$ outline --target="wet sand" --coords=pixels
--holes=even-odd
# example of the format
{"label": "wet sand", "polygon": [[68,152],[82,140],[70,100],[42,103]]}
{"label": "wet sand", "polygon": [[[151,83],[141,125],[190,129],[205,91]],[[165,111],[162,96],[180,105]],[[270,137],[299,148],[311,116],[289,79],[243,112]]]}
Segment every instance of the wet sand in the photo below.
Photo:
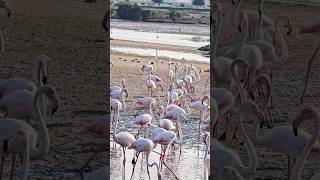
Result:
{"label": "wet sand", "polygon": [[[85,127],[92,123],[94,119],[98,114],[94,111],[106,111],[105,103],[107,83],[106,78],[107,73],[105,67],[106,61],[103,55],[104,44],[90,41],[96,39],[103,39],[103,30],[100,26],[106,7],[105,1],[101,1],[91,4],[80,1],[62,0],[53,1],[45,0],[37,0],[21,1],[13,0],[9,2],[13,10],[12,16],[8,19],[5,15],[3,9],[0,9],[0,27],[3,31],[6,42],[5,52],[0,57],[0,79],[12,77],[24,77],[32,80],[30,61],[31,57],[38,54],[45,54],[51,58],[51,62],[49,68],[49,84],[56,88],[60,101],[60,107],[56,113],[47,120],[50,139],[50,144],[49,153],[38,160],[31,161],[29,171],[29,178],[33,180],[56,179],[74,180],[80,178],[79,173],[75,171],[95,152],[98,147],[101,147],[95,139],[89,136],[85,129]],[[106,154],[101,153],[90,165],[92,169],[105,166],[107,162]],[[5,165],[4,179],[8,179],[9,161],[9,157]],[[92,111],[92,114],[75,113],[81,110]],[[17,171],[20,167],[20,161],[17,161]]]}
{"label": "wet sand", "polygon": [[[274,19],[279,16],[285,14],[289,15],[293,27],[293,31],[291,35],[287,37],[287,41],[289,56],[287,61],[272,65],[273,73],[273,99],[274,109],[272,109],[272,114],[274,126],[285,125],[290,125],[293,120],[305,105],[312,105],[320,109],[320,96],[319,92],[320,86],[319,80],[320,76],[318,72],[320,68],[320,56],[318,55],[312,66],[304,104],[298,105],[299,99],[302,93],[307,68],[307,64],[313,53],[319,40],[319,34],[309,34],[301,35],[302,42],[297,41],[296,35],[302,23],[319,17],[319,7],[301,6],[289,4],[265,2],[264,13]],[[256,175],[256,179],[264,179],[283,180],[287,178],[287,159],[285,155],[275,152],[270,148],[254,145],[257,149],[257,155],[259,159],[259,164]],[[231,19],[232,6],[230,2],[219,0],[217,1],[222,3],[222,8],[226,15],[223,18],[221,34],[219,42],[218,54],[223,54],[236,40],[236,35],[237,30],[231,27],[230,17]],[[320,170],[320,153],[311,153],[305,165],[304,171],[302,179],[310,179],[312,175],[317,174]],[[241,159],[246,163],[248,162],[248,155],[244,146],[239,146],[235,149],[240,155]],[[246,9],[256,9],[255,5],[256,1],[249,1],[249,3],[243,2],[242,6]],[[301,127],[311,133],[313,130],[312,121]],[[264,67],[265,71],[269,73],[270,67]],[[261,135],[268,131],[266,128]],[[247,124],[247,129],[251,126]]]}
{"label": "wet sand", "polygon": [[[132,133],[136,133],[139,127],[134,124],[134,115],[138,115],[144,112],[135,109],[135,105],[134,103],[138,97],[146,95],[142,79],[143,77],[141,69],[144,64],[149,64],[153,62],[156,69],[155,75],[157,75],[164,80],[165,84],[168,85],[169,79],[167,76],[168,72],[168,68],[169,60],[158,58],[158,62],[154,57],[144,57],[119,53],[111,51],[111,61],[112,65],[111,72],[111,85],[121,85],[121,79],[126,79],[126,87],[129,92],[129,97],[126,101],[126,112],[121,112],[120,115],[119,128],[118,132],[124,131],[128,131]],[[179,147],[177,144],[174,153],[173,151],[174,156],[170,155],[167,164],[172,169],[180,179],[188,179],[185,175],[189,173],[191,179],[197,179],[202,176],[203,156],[204,147],[202,142],[200,142],[200,148],[197,140],[198,134],[198,125],[199,119],[197,114],[194,111],[190,119],[182,122],[183,142],[183,152],[181,156],[179,156]],[[121,178],[121,164],[123,156],[121,148],[111,149],[111,178],[116,180]],[[203,96],[205,82],[210,74],[202,71],[204,70],[209,68],[208,63],[201,63],[193,62],[193,65],[201,69],[202,70],[200,81],[195,83],[196,93],[197,100]],[[148,176],[145,168],[145,158],[144,156],[143,167],[139,161],[135,170],[134,179],[146,179]],[[126,175],[127,180],[131,176],[132,168],[131,162],[133,150],[128,150],[127,156]],[[175,179],[165,166],[162,173],[164,179]],[[174,50],[175,47],[152,44],[153,48],[164,48],[170,50]],[[150,44],[146,44],[134,42],[124,42],[124,44],[148,46]],[[159,158],[157,154],[152,153],[151,164],[153,161],[158,162]],[[152,180],[157,174],[155,168],[151,168],[151,174]],[[166,88],[164,91],[160,91],[160,95],[164,96],[167,90]],[[148,138],[152,128],[148,128],[147,138]],[[165,98],[162,98],[162,105],[164,104]],[[189,169],[185,166],[188,165],[193,168]],[[179,61],[181,65],[183,63]],[[156,119],[157,122],[158,115]]]}

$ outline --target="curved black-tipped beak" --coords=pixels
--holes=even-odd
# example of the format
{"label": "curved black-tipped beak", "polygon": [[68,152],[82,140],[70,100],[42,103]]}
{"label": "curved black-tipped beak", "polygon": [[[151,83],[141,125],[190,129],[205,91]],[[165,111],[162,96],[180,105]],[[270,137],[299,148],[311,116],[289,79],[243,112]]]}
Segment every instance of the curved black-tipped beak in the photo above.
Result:
{"label": "curved black-tipped beak", "polygon": [[56,107],[52,109],[51,114],[54,114],[58,109],[58,107]]}
{"label": "curved black-tipped beak", "polygon": [[298,129],[297,128],[293,128],[294,135],[297,136],[298,136]]}
{"label": "curved black-tipped beak", "polygon": [[136,163],[135,159],[133,159],[132,162],[133,165],[137,164]]}
{"label": "curved black-tipped beak", "polygon": [[45,77],[42,79],[42,82],[45,86],[47,83],[47,77]]}
{"label": "curved black-tipped beak", "polygon": [[261,122],[260,125],[260,129],[262,129],[264,125],[264,122]]}
{"label": "curved black-tipped beak", "polygon": [[259,17],[260,16],[262,15],[261,10],[258,10]]}
{"label": "curved black-tipped beak", "polygon": [[241,27],[238,27],[238,30],[241,34]]}
{"label": "curved black-tipped beak", "polygon": [[8,19],[11,15],[11,12],[9,12],[7,13]]}
{"label": "curved black-tipped beak", "polygon": [[288,31],[287,34],[287,36],[291,34],[292,31]]}
{"label": "curved black-tipped beak", "polygon": [[3,143],[3,153],[6,153],[8,150],[8,143],[9,143],[7,139],[5,139]]}

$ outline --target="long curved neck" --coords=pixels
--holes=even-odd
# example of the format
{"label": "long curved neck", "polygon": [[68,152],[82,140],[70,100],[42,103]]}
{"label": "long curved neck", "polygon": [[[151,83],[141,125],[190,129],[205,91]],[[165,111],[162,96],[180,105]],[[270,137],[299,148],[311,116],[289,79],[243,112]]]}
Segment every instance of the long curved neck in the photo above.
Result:
{"label": "long curved neck", "polygon": [[116,140],[117,129],[119,118],[119,111],[120,113],[119,108],[116,109],[117,113],[117,118],[114,126],[113,133],[113,139]]}
{"label": "long curved neck", "polygon": [[[240,52],[238,56],[238,57],[242,57],[244,49],[245,44],[247,39],[248,33],[248,21],[247,16],[244,12],[244,23],[243,21],[244,27],[244,34],[242,40],[240,44]],[[242,22],[241,25],[242,27]]]}
{"label": "long curved neck", "polygon": [[214,35],[213,54],[213,59],[216,59],[217,50],[218,44],[220,33],[221,21],[221,17],[222,13],[220,8],[218,4],[217,13],[218,11],[217,18],[217,22],[215,30],[216,31]]}
{"label": "long curved neck", "polygon": [[[245,146],[248,152],[249,158],[249,162],[247,167],[241,167],[243,168],[239,170],[242,172],[241,174],[251,175],[254,171],[255,173],[256,168],[258,165],[258,159],[256,154],[255,149],[244,128],[241,119],[240,121],[240,130],[242,131],[244,138]],[[242,117],[240,118],[243,118],[243,115],[241,115]]]}
{"label": "long curved neck", "polygon": [[316,142],[320,135],[320,119],[318,115],[316,115],[313,119],[316,125],[316,127],[311,138],[310,139],[308,143],[304,149],[301,155],[295,164],[293,168],[293,176],[292,174],[293,179],[291,180],[301,180],[301,176],[303,169],[305,161],[306,162],[308,155],[309,155],[314,144]]}
{"label": "long curved neck", "polygon": [[247,102],[247,98],[245,92],[245,90],[241,82],[240,83],[240,78],[238,76],[236,72],[236,65],[239,63],[236,63],[241,61],[236,61],[238,62],[234,62],[232,65],[231,70],[232,71],[231,74],[237,85],[239,89],[240,93],[241,100],[241,104],[243,104]]}
{"label": "long curved neck", "polygon": [[36,143],[32,144],[34,145],[30,147],[30,158],[33,159],[38,158],[42,156],[48,152],[49,148],[49,136],[47,127],[45,123],[42,115],[40,111],[39,101],[42,94],[44,94],[45,93],[41,91],[41,86],[37,91],[34,97],[33,106],[35,117],[39,122],[40,128],[39,126],[40,133],[39,138],[40,143],[39,147],[36,147]]}
{"label": "long curved neck", "polygon": [[288,58],[288,51],[287,47],[284,37],[285,36],[281,33],[280,28],[280,23],[279,23],[281,19],[281,17],[277,19],[275,23],[276,34],[278,35],[280,43],[280,45],[282,49],[282,53],[279,60],[284,61]]}
{"label": "long curved neck", "polygon": [[[147,151],[146,154],[146,160],[147,166],[151,167],[156,166],[158,174],[159,176],[160,174],[160,172],[158,164],[156,162],[152,163],[149,163],[149,159],[150,151]],[[161,177],[157,177],[160,179],[158,180],[161,180]]]}

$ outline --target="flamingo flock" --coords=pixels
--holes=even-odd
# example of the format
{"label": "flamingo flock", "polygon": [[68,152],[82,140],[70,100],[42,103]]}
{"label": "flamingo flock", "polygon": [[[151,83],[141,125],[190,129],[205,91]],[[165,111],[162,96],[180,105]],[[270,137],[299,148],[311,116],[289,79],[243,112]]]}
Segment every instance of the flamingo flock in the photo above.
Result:
{"label": "flamingo flock", "polygon": [[[199,124],[198,133],[200,142],[200,134],[209,131],[208,125],[210,121],[210,96],[201,89],[195,88],[201,79],[200,69],[192,64],[184,61],[173,63],[170,59],[168,70],[168,74],[163,76],[157,69],[157,63],[143,64],[140,70],[141,80],[141,87],[140,96],[133,97],[134,101],[133,106],[121,112],[120,110],[126,102],[121,96],[114,96],[126,88],[126,98],[131,94],[126,84],[123,78],[119,84],[110,86],[110,101],[111,119],[110,126],[113,127],[112,140],[123,148],[122,152],[123,156],[122,167],[123,176],[125,176],[126,148],[134,150],[135,155],[132,161],[133,166],[131,179],[134,175],[136,163],[141,153],[145,153],[147,171],[149,178],[151,176],[148,168],[155,167],[158,179],[166,179],[161,173],[164,167],[170,168],[166,163],[166,158],[168,155],[168,149],[173,149],[177,144],[180,148],[181,154],[185,140],[182,138],[189,133],[183,131],[182,125],[189,120]],[[136,131],[124,131],[118,134],[117,129],[120,126],[125,127],[130,125],[136,127]],[[149,155],[152,154],[159,155],[159,162],[150,162]],[[207,147],[203,161],[209,162],[209,151]],[[133,111],[137,112],[130,116],[132,120],[126,118],[120,121],[121,117],[128,117],[128,113]],[[115,101],[119,103],[115,108],[112,102]],[[160,152],[157,152],[157,146],[160,146]],[[178,178],[173,171],[171,171],[174,177]]]}
{"label": "flamingo flock", "polygon": [[[223,19],[222,14],[222,7],[220,3],[212,3],[214,9],[211,13],[214,21],[211,25],[213,30],[213,50],[212,55],[214,67],[212,74],[213,78],[211,85],[211,98],[210,106],[214,107],[210,114],[215,118],[211,120],[214,133],[210,143],[212,144],[209,152],[209,158],[212,158],[212,164],[206,164],[205,179],[212,177],[219,179],[235,179],[239,180],[255,178],[260,158],[257,154],[256,147],[260,146],[268,148],[275,152],[283,154],[288,159],[287,178],[290,180],[302,179],[302,175],[303,167],[311,151],[320,152],[318,138],[320,133],[319,124],[319,120],[320,110],[312,106],[303,107],[294,120],[288,120],[293,125],[286,125],[274,126],[270,109],[273,109],[272,100],[272,69],[270,74],[264,74],[264,68],[272,63],[285,62],[288,58],[288,50],[285,38],[293,31],[289,16],[285,14],[278,16],[274,20],[263,13],[264,0],[257,0],[257,10],[249,10],[241,9],[241,0],[232,0],[233,10],[230,22],[232,26],[240,36],[239,42],[235,42],[222,56],[217,55],[218,42],[221,35],[221,27]],[[298,34],[309,33],[320,33],[320,19],[304,24]],[[244,145],[248,155],[248,160],[245,164],[236,151],[240,145]],[[314,131],[310,133],[299,128],[302,123],[310,120],[314,122]],[[231,143],[229,130],[230,122],[234,122],[235,130],[233,133],[233,139],[238,139],[243,142],[235,145]],[[308,65],[307,78],[308,80],[311,64],[320,48],[319,44]],[[217,131],[221,129],[219,125],[225,119],[226,129],[223,134]],[[259,135],[265,124],[270,130],[264,130],[264,135]],[[320,179],[320,172],[311,178],[312,179]],[[208,133],[202,141],[206,142],[206,137],[210,136]],[[213,174],[208,173],[211,166]],[[251,118],[252,123],[245,123]],[[305,88],[301,99],[301,103],[304,95]]]}

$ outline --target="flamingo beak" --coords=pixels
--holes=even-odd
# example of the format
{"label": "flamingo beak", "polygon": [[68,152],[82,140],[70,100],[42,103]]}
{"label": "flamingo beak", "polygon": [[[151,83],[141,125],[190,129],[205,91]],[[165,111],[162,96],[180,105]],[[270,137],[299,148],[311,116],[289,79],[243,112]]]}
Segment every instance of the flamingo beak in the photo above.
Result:
{"label": "flamingo beak", "polygon": [[58,110],[58,106],[56,107],[54,107],[51,112],[51,114],[53,114]]}
{"label": "flamingo beak", "polygon": [[298,136],[298,129],[294,127],[293,130],[295,136]]}
{"label": "flamingo beak", "polygon": [[260,129],[262,129],[264,125],[264,122],[261,122],[260,125]]}
{"label": "flamingo beak", "polygon": [[47,77],[44,77],[42,81],[44,85],[47,84]]}
{"label": "flamingo beak", "polygon": [[241,34],[241,27],[239,25],[238,30]]}
{"label": "flamingo beak", "polygon": [[3,153],[6,153],[8,150],[8,143],[9,143],[7,139],[5,139],[3,143]]}

